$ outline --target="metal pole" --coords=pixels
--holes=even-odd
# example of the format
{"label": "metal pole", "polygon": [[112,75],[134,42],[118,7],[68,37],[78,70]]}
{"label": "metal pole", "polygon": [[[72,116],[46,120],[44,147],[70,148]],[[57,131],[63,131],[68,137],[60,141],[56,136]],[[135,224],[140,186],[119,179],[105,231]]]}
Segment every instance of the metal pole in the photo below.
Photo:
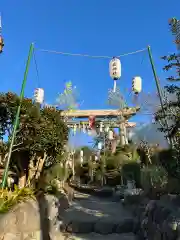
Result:
{"label": "metal pole", "polygon": [[23,82],[22,83],[20,97],[19,106],[18,106],[16,115],[15,120],[13,125],[13,129],[11,142],[10,144],[9,151],[6,163],[5,169],[3,174],[2,185],[2,190],[6,185],[6,183],[8,175],[9,166],[12,153],[12,151],[16,134],[17,127],[18,125],[20,112],[23,98],[24,98],[24,92],[27,80],[28,71],[29,69],[31,59],[34,47],[34,45],[35,44],[31,43],[29,51],[28,57],[24,74]]}
{"label": "metal pole", "polygon": [[170,136],[169,132],[169,128],[168,123],[166,118],[166,114],[163,103],[163,98],[161,89],[159,79],[158,79],[154,64],[153,60],[150,46],[148,46],[148,53],[152,69],[156,85],[159,97],[162,110],[164,117],[164,121],[166,126],[168,130],[168,135],[167,140],[168,138],[171,148],[172,146],[172,142],[169,136]]}

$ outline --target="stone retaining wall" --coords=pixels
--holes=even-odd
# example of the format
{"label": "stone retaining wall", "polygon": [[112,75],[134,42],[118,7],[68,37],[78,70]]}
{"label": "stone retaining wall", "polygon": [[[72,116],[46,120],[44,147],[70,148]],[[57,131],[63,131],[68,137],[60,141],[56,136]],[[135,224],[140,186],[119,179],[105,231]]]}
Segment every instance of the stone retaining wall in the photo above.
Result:
{"label": "stone retaining wall", "polygon": [[[48,204],[49,212],[47,222],[43,220],[43,225],[52,239],[62,239],[62,232],[72,234],[88,234],[92,232],[104,235],[112,234],[131,234],[132,238],[128,239],[165,240],[180,240],[180,196],[176,195],[164,195],[158,200],[149,200],[143,196],[142,192],[139,192],[139,196],[125,196],[124,203],[126,208],[133,210],[134,217],[129,219],[125,219],[121,222],[113,223],[100,220],[96,222],[89,222],[88,219],[84,219],[84,223],[76,221],[70,222],[66,225],[61,224],[57,214],[61,215],[69,206],[68,200],[64,194],[59,199],[53,196],[45,196],[45,200],[39,199],[38,201],[30,200],[28,202],[22,203],[17,206],[9,213],[0,215],[0,240],[22,240],[20,239],[29,240],[38,240],[42,239],[42,219],[40,218],[39,209],[41,208],[41,217],[43,213],[46,216],[46,208]],[[61,232],[59,228],[61,225]],[[40,203],[41,207],[39,207]]]}
{"label": "stone retaining wall", "polygon": [[[8,212],[4,214],[0,214],[0,240],[32,240],[49,239],[48,236],[49,235],[54,236],[52,239],[55,239],[55,235],[58,234],[59,236],[59,228],[56,232],[56,223],[58,219],[58,215],[65,211],[69,206],[68,200],[65,195],[61,194],[58,198],[52,195],[40,196],[36,201],[32,199],[21,203],[16,206],[13,210]],[[42,236],[42,232],[44,232],[44,235],[47,235],[47,236]]]}
{"label": "stone retaining wall", "polygon": [[180,196],[178,195],[164,195],[158,200],[150,200],[147,204],[147,198],[146,201],[141,200],[139,205],[134,205],[134,213],[135,217],[137,220],[137,228],[138,230],[136,234],[138,234],[139,238],[139,239],[158,240],[176,240],[180,239]]}
{"label": "stone retaining wall", "polygon": [[135,229],[134,220],[133,218],[124,219],[120,222],[112,222],[105,219],[96,219],[96,221],[91,221],[88,217],[80,221],[75,216],[75,220],[65,222],[62,216],[65,210],[69,211],[69,204],[66,196],[63,195],[59,198],[49,195],[47,195],[37,201],[33,200],[29,200],[16,206],[13,210],[5,214],[0,214],[0,240],[34,240],[49,239],[53,240],[70,239],[77,239],[75,238],[63,238],[67,235],[70,236],[82,234],[92,234],[92,232],[101,236],[109,237],[110,240],[116,234],[118,239],[129,239],[135,240],[136,238],[134,233]]}

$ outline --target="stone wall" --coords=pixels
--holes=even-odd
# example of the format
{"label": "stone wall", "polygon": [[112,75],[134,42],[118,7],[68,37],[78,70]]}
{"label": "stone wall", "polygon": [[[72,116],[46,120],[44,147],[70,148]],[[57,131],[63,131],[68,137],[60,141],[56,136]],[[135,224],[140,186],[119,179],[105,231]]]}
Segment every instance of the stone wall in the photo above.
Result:
{"label": "stone wall", "polygon": [[[58,240],[62,239],[62,232],[76,233],[78,232],[83,233],[95,232],[103,235],[115,233],[118,234],[124,233],[131,234],[131,237],[125,239],[168,240],[180,240],[180,195],[164,195],[158,200],[148,200],[143,194],[143,192],[137,189],[136,194],[131,195],[129,194],[125,194],[124,203],[125,207],[132,211],[135,217],[133,217],[114,224],[105,221],[91,222],[84,221],[83,223],[73,222],[69,223],[64,227],[61,221],[64,211],[70,207],[66,195],[61,194],[58,198],[50,195],[40,197],[35,200],[31,200],[19,204],[11,211],[6,214],[0,214],[0,240],[32,240],[49,239]],[[63,227],[60,232],[60,226]]]}
{"label": "stone wall", "polygon": [[19,204],[11,211],[7,213],[0,215],[0,240],[31,240],[50,239],[50,237],[53,239],[60,238],[59,226],[57,224],[58,215],[59,215],[69,207],[68,201],[65,195],[61,194],[58,198],[54,196],[50,195],[42,196],[38,197],[36,201],[32,199],[25,202]]}
{"label": "stone wall", "polygon": [[[123,207],[117,204],[118,210],[123,215],[122,219],[118,219],[114,220],[114,216],[109,221],[108,215],[103,217],[96,216],[94,218],[90,218],[89,212],[84,214],[82,213],[87,209],[84,205],[81,210],[77,208],[76,202],[70,206],[66,196],[62,194],[59,198],[55,197],[51,195],[41,196],[35,200],[29,200],[16,206],[13,210],[5,214],[0,214],[0,240],[44,240],[85,239],[94,239],[94,237],[90,238],[92,233],[96,234],[98,239],[129,239],[135,240],[136,236],[134,233],[134,218],[125,211],[121,212]],[[85,233],[86,237],[78,238]],[[92,204],[95,204],[93,198]]]}
{"label": "stone wall", "polygon": [[147,204],[147,199],[145,200],[146,199],[140,201],[138,206],[134,204],[134,214],[137,220],[138,227],[137,228],[137,233],[139,237],[139,239],[158,240],[176,240],[180,239],[180,196],[178,195],[164,195],[158,200],[149,200]]}

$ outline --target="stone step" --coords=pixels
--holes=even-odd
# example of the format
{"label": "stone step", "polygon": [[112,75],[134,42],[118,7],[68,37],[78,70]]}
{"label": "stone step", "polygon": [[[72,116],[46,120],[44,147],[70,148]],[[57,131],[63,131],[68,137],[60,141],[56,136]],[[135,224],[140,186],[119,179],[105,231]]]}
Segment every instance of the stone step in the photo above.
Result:
{"label": "stone step", "polygon": [[80,236],[71,236],[71,237],[67,239],[70,240],[135,240],[137,239],[135,235],[133,233],[119,234],[102,235],[93,233],[89,234]]}
{"label": "stone step", "polygon": [[131,233],[121,234],[114,234],[104,235],[93,233],[89,233],[91,234],[78,235],[80,234],[74,235],[68,235],[53,237],[52,240],[136,240],[138,239],[135,234]]}
{"label": "stone step", "polygon": [[132,232],[136,233],[137,224],[136,221],[130,212],[126,210],[122,205],[123,204],[105,200],[100,200],[96,198],[89,196],[84,195],[73,202],[69,208],[60,216],[60,220],[62,224],[61,227],[61,231],[67,232],[71,234],[73,233],[78,234],[88,234],[92,232],[99,234],[103,234],[105,235],[114,233],[119,234]]}
{"label": "stone step", "polygon": [[[94,233],[86,234],[67,234],[67,233],[65,234],[58,232],[54,233],[50,233],[50,239],[53,240],[137,240],[137,236],[132,233],[120,234],[115,234],[103,235]],[[42,236],[41,231],[37,231],[29,234],[23,234],[22,236],[22,233],[17,234],[9,233],[3,234],[0,239],[7,240],[18,240],[22,239],[31,240],[35,240],[42,239]]]}
{"label": "stone step", "polygon": [[60,228],[62,232],[64,232],[72,234],[74,233],[79,234],[88,234],[92,232],[99,234],[107,235],[110,234],[122,234],[131,232],[136,233],[138,228],[136,221],[133,219],[125,219],[121,221],[117,222],[103,220],[99,220],[95,222],[88,221],[86,218],[84,221],[72,220],[74,221],[64,223],[64,221],[60,226]]}

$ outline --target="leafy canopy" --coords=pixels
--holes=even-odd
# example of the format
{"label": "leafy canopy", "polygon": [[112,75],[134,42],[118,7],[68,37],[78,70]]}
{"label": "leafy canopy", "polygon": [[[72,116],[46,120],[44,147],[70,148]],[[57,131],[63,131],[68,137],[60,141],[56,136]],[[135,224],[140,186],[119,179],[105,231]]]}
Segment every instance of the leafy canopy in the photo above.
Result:
{"label": "leafy canopy", "polygon": [[[36,104],[32,102],[32,99],[24,98],[22,104],[17,132],[15,141],[13,151],[28,151],[32,154],[35,154],[37,152],[45,153],[53,158],[62,153],[65,144],[68,139],[68,130],[63,120],[60,116],[60,111],[53,107],[47,108],[40,108]],[[19,97],[13,93],[10,92],[6,93],[0,93],[0,138],[3,139],[4,135],[9,135],[7,143],[8,146],[12,131],[18,104],[19,104]]]}

